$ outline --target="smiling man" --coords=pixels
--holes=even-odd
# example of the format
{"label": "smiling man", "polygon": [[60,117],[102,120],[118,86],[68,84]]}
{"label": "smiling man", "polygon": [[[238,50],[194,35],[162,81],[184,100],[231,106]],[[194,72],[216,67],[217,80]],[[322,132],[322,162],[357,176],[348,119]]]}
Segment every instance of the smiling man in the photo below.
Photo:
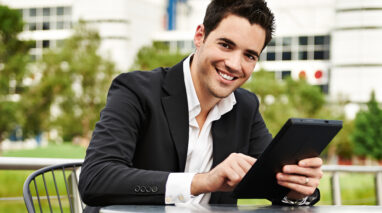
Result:
{"label": "smiling man", "polygon": [[[274,19],[273,15],[263,0],[213,0],[208,7],[203,24],[198,26],[194,38],[195,52],[172,68],[158,68],[149,72],[133,72],[119,75],[113,82],[108,93],[107,103],[95,128],[81,172],[79,187],[83,201],[90,206],[99,206],[119,204],[163,204],[188,203],[233,204],[237,202],[232,196],[231,192],[244,176],[272,139],[259,112],[259,102],[255,94],[239,88],[251,76],[261,52],[271,39],[274,28]],[[316,189],[322,176],[321,166],[323,161],[319,158],[303,159],[296,165],[287,165],[276,177],[280,185],[290,188],[288,195],[281,200],[272,199],[273,204],[298,205],[312,205],[319,200],[319,191]]]}

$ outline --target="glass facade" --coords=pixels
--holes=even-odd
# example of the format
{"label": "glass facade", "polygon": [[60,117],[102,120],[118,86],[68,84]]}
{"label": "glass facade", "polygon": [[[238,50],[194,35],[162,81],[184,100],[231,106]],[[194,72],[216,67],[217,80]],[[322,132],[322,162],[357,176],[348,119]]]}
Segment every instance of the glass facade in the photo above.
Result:
{"label": "glass facade", "polygon": [[50,30],[54,30],[71,29],[71,16],[72,14],[71,7],[45,7],[43,8],[31,8],[19,9],[22,13],[25,24],[24,31]]}

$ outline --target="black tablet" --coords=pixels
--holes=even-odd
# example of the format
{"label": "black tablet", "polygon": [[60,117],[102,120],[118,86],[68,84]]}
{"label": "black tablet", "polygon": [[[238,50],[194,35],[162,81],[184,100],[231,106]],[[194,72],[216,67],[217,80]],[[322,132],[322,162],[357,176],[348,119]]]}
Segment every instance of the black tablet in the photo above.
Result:
{"label": "black tablet", "polygon": [[281,171],[282,166],[289,164],[297,164],[298,161],[306,158],[317,157],[339,131],[342,127],[342,121],[336,120],[306,119],[298,118],[290,118],[284,125],[270,144],[252,167],[233,191],[234,197],[239,198],[257,198],[280,199],[286,195],[290,190],[277,184],[276,175],[277,172]]}

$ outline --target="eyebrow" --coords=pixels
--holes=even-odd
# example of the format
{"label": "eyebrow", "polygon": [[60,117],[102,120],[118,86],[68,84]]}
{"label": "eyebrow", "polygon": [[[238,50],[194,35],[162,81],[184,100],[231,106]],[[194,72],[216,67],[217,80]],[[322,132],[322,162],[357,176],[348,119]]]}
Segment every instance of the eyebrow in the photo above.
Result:
{"label": "eyebrow", "polygon": [[[236,44],[231,40],[227,38],[223,38],[225,37],[221,38],[218,38],[218,40],[223,41],[233,46],[236,46]],[[257,52],[257,51],[249,49],[245,50],[250,54],[255,55],[258,59],[260,54]]]}

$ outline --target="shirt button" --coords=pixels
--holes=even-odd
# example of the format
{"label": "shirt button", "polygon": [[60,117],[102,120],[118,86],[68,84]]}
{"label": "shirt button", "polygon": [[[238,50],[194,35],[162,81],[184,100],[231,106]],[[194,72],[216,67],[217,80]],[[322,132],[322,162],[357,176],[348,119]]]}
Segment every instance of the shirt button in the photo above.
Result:
{"label": "shirt button", "polygon": [[171,203],[172,201],[173,200],[169,197],[166,197],[165,200],[166,203]]}

